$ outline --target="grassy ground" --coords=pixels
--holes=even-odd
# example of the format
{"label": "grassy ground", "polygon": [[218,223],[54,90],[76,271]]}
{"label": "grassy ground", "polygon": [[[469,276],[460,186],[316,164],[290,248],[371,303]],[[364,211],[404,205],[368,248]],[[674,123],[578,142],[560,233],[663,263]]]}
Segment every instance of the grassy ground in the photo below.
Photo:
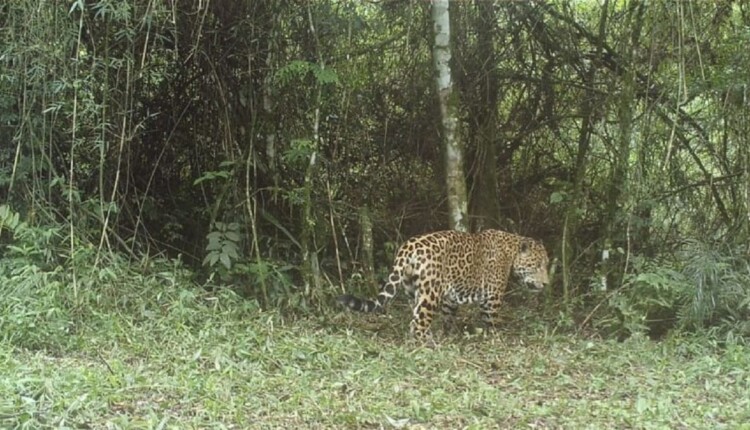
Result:
{"label": "grassy ground", "polygon": [[233,302],[223,306],[220,299],[193,306],[169,305],[132,315],[103,316],[73,333],[62,348],[31,351],[0,343],[0,428],[516,428],[750,428],[750,349],[734,346],[718,349],[705,341],[673,339],[657,343],[641,339],[618,342],[555,334],[540,324],[527,324],[512,316],[508,328],[491,335],[439,335],[437,349],[424,348],[406,339],[407,312],[398,308],[386,316],[336,314],[292,321]]}

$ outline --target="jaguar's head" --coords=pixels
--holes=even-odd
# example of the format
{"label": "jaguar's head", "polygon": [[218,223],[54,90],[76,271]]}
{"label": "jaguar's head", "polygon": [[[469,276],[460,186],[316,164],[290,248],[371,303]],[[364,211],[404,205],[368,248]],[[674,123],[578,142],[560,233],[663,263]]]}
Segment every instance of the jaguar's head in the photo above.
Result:
{"label": "jaguar's head", "polygon": [[548,270],[549,262],[547,253],[541,242],[526,238],[522,238],[519,244],[519,249],[513,263],[513,272],[527,285],[534,291],[541,291],[549,282],[549,277]]}

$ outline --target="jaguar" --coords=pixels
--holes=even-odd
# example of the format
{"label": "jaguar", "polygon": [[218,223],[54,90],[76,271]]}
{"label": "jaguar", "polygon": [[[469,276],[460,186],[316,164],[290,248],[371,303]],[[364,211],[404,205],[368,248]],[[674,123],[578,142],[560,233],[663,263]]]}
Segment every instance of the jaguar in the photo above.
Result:
{"label": "jaguar", "polygon": [[413,237],[401,245],[396,254],[391,272],[375,299],[362,299],[348,293],[338,297],[338,302],[355,311],[368,312],[384,312],[387,304],[395,295],[399,286],[414,298],[413,316],[409,331],[418,339],[431,338],[430,329],[436,310],[449,317],[455,316],[458,306],[469,303],[478,303],[485,323],[491,326],[495,325],[511,273],[517,276],[534,291],[541,291],[549,282],[548,267],[549,261],[545,246],[538,240],[499,230],[485,230],[478,233],[467,233],[449,230],[429,233]]}

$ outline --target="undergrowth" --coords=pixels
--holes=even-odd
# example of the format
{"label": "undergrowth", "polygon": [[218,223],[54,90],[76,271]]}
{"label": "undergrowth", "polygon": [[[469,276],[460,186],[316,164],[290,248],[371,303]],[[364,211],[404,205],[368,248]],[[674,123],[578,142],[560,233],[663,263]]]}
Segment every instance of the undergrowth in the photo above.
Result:
{"label": "undergrowth", "polygon": [[650,260],[641,257],[635,258],[632,271],[625,275],[623,285],[606,296],[608,308],[596,322],[603,332],[626,337],[638,333],[647,333],[654,337],[660,337],[671,331],[710,333],[731,341],[737,340],[742,341],[750,338],[750,265],[744,250],[723,247],[719,245],[712,246],[696,241],[687,241],[677,254],[668,259]]}
{"label": "undergrowth", "polygon": [[191,325],[200,326],[205,318],[218,306],[227,306],[226,302],[231,302],[231,308],[239,311],[258,307],[254,300],[243,300],[229,290],[221,289],[213,293],[193,282],[193,273],[178,259],[145,257],[137,261],[128,261],[122,254],[102,252],[76,235],[72,253],[69,245],[70,237],[56,226],[32,226],[20,221],[18,216],[4,206],[0,210],[0,226],[5,230],[7,243],[0,262],[0,340],[19,348],[35,350],[61,351],[78,348],[87,342],[90,333],[113,331],[112,324],[126,324],[131,328],[157,320],[162,324],[180,327]]}
{"label": "undergrowth", "polygon": [[[151,257],[131,262],[115,253],[104,254],[78,237],[71,255],[68,236],[57,229],[27,226],[14,217],[5,220],[6,247],[0,265],[0,428],[624,428],[739,428],[750,420],[750,352],[742,342],[724,337],[688,335],[692,326],[731,316],[733,294],[742,295],[736,265],[728,264],[712,272],[690,272],[699,262],[671,268],[644,265],[613,298],[613,308],[626,315],[621,321],[644,321],[653,309],[670,309],[683,328],[656,342],[645,339],[637,325],[626,326],[632,335],[624,342],[573,333],[568,317],[556,321],[518,308],[510,299],[503,326],[496,332],[445,332],[436,324],[436,348],[426,348],[407,337],[410,311],[402,295],[385,315],[355,315],[328,308],[295,317],[269,310],[229,289],[196,285],[191,272],[178,260]],[[691,313],[697,303],[707,307],[705,294],[712,298],[707,313]],[[702,286],[704,295],[689,294],[691,282]],[[462,309],[461,317],[473,318],[470,310]]]}
{"label": "undergrowth", "polygon": [[186,299],[155,317],[134,322],[125,313],[111,315],[108,323],[88,328],[84,342],[62,353],[20,348],[0,342],[0,428],[474,428],[737,428],[750,419],[750,351],[738,344],[721,347],[681,336],[654,343],[638,335],[624,342],[555,335],[536,330],[502,330],[498,333],[474,335],[439,335],[437,348],[426,348],[406,339],[409,309],[398,307],[385,316],[333,314],[290,321],[277,313],[244,307],[229,294]]}

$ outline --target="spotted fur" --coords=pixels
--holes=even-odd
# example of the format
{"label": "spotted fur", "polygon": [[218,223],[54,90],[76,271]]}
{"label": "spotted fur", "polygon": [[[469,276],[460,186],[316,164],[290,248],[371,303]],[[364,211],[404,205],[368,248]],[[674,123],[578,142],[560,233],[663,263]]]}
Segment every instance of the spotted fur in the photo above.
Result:
{"label": "spotted fur", "polygon": [[434,232],[411,238],[400,247],[396,255],[391,273],[374,300],[358,298],[348,294],[339,297],[337,301],[354,310],[365,312],[383,312],[387,303],[395,296],[399,285],[414,298],[413,319],[411,323],[411,331],[419,340],[428,336],[435,312],[439,310],[449,316],[455,315],[458,305],[469,303],[479,303],[485,322],[495,324],[511,271],[534,289],[541,290],[548,282],[548,257],[544,246],[536,240],[499,230],[486,230],[475,234],[452,231]]}

